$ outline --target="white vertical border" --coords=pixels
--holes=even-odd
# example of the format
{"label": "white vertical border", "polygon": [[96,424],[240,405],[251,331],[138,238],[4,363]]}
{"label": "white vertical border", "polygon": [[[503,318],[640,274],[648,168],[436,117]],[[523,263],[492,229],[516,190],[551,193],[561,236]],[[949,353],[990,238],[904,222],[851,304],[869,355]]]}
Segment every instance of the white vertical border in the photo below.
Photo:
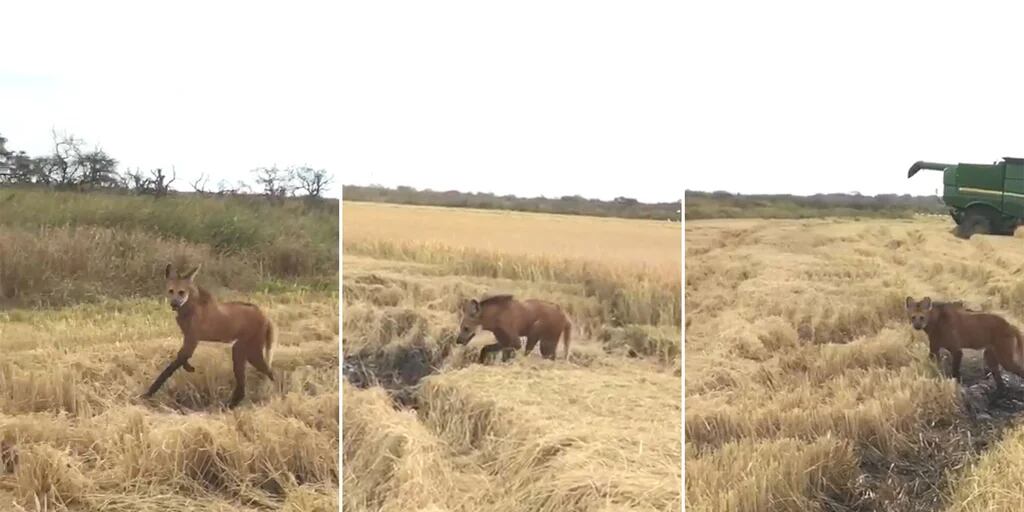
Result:
{"label": "white vertical border", "polygon": [[686,296],[685,283],[685,275],[686,271],[685,264],[685,238],[686,234],[685,227],[685,189],[680,203],[680,217],[681,243],[680,247],[681,265],[681,275],[680,279],[681,297],[680,306],[681,310],[680,333],[680,413],[681,417],[680,440],[681,453],[680,458],[681,481],[680,486],[681,510],[685,510],[686,497],[685,492],[685,409],[685,356],[686,352],[685,341],[686,310],[685,301]]}
{"label": "white vertical border", "polygon": [[343,267],[343,207],[344,197],[341,175],[337,176],[339,188],[338,214],[339,218],[338,263],[338,302],[339,325],[338,330],[338,410],[338,451],[337,455],[338,469],[338,507],[339,512],[343,511],[343,455],[344,451],[343,442],[343,393],[342,389],[344,379],[343,370],[344,364],[342,348],[344,312],[344,292],[342,267]]}

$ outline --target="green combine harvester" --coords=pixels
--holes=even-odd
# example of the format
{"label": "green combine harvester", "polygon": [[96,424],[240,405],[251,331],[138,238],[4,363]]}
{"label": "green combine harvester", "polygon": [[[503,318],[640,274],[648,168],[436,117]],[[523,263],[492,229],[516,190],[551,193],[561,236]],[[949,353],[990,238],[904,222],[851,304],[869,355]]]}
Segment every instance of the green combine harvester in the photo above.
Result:
{"label": "green combine harvester", "polygon": [[949,164],[919,161],[913,164],[908,171],[908,179],[921,170],[937,170],[943,172],[943,203],[950,207],[950,213],[957,225],[956,236],[967,239],[976,234],[1013,235],[1017,226],[1024,223],[1024,158],[1004,157],[1002,161],[991,164]]}

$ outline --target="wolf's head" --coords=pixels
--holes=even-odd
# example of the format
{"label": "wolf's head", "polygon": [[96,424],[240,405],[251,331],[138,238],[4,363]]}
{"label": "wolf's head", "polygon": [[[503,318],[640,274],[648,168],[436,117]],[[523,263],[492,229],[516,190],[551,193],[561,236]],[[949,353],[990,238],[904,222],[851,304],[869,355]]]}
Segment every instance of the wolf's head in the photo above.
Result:
{"label": "wolf's head", "polygon": [[456,343],[462,345],[467,344],[475,335],[481,323],[482,306],[477,299],[471,299],[463,302],[462,307],[459,333],[456,339]]}
{"label": "wolf's head", "polygon": [[197,295],[194,279],[201,266],[197,266],[190,271],[184,274],[179,274],[170,263],[165,268],[166,286],[167,292],[170,305],[173,310],[177,311],[187,303],[189,299]]}
{"label": "wolf's head", "polygon": [[932,316],[934,309],[932,301],[930,297],[924,297],[920,302],[916,301],[909,295],[906,299],[906,305],[907,311],[912,327],[917,330],[925,329]]}

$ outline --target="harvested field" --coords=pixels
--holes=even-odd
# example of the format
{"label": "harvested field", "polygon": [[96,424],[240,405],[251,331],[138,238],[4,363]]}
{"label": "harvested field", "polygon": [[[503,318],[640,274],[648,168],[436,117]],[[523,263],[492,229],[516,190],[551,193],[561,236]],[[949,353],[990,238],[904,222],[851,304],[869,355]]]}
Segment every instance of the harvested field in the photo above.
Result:
{"label": "harvested field", "polygon": [[47,510],[119,510],[130,511],[203,510],[336,510],[338,430],[337,298],[283,293],[249,297],[267,310],[280,327],[279,345],[275,352],[276,385],[250,368],[246,399],[232,412],[223,407],[233,387],[229,345],[202,342],[191,360],[195,373],[177,372],[149,402],[138,397],[177,352],[182,342],[169,307],[155,300],[113,301],[52,311],[14,310],[0,313],[0,412],[0,450],[5,464],[0,479],[0,508],[7,510],[17,504],[33,511],[44,504]]}
{"label": "harvested field", "polygon": [[[344,203],[343,350],[347,380],[343,385],[343,509],[347,511],[585,511],[600,510],[675,511],[682,505],[679,310],[681,257],[679,224],[534,214]],[[570,362],[542,360],[536,351],[524,359],[521,351],[508,363],[475,364],[480,348],[494,339],[483,331],[466,346],[454,345],[460,301],[496,290],[558,302],[576,324]],[[638,250],[631,240],[648,245],[646,251]]]}
{"label": "harvested field", "polygon": [[[330,223],[338,221],[329,204],[271,203],[255,198],[218,198],[184,195],[157,200],[126,195],[3,189],[0,196],[0,386],[0,510],[68,511],[263,511],[317,512],[338,510],[339,397],[337,247],[331,248]],[[257,304],[279,327],[273,362],[274,383],[249,367],[246,397],[234,411],[224,408],[234,386],[230,345],[202,341],[190,360],[195,372],[177,371],[150,401],[138,398],[181,348],[182,338],[165,296],[163,267],[170,261],[181,267],[204,263],[197,281],[223,301],[240,300]],[[248,222],[255,211],[273,219],[262,223]],[[285,235],[296,226],[310,227],[305,234]]]}
{"label": "harvested field", "polygon": [[[904,297],[929,295],[938,300],[964,300],[969,307],[1001,313],[1018,326],[1024,326],[1024,287],[1019,277],[1024,267],[1024,239],[978,235],[967,242],[953,237],[949,218],[921,218],[902,220],[749,220],[689,221],[686,225],[686,412],[686,510],[722,511],[801,510],[1019,510],[1021,491],[1011,465],[1020,457],[1020,434],[1013,426],[1024,393],[1016,376],[1005,376],[1016,395],[991,401],[980,352],[966,351],[963,390],[927,361],[927,336],[911,329],[905,316]],[[943,372],[949,373],[948,355],[943,355]]]}

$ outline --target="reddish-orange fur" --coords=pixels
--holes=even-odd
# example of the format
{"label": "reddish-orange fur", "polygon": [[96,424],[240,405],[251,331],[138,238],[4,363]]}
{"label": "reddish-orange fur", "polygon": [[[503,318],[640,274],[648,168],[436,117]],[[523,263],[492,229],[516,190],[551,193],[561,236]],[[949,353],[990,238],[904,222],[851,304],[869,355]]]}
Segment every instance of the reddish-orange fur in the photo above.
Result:
{"label": "reddish-orange fur", "polygon": [[1024,378],[1024,337],[1018,329],[1000,316],[994,314],[967,310],[961,303],[933,303],[928,296],[918,303],[910,296],[906,300],[908,314],[913,328],[925,331],[929,339],[931,360],[938,362],[938,349],[945,349],[951,353],[953,377],[960,382],[960,369],[963,349],[983,349],[986,363],[995,381],[998,390],[1002,391],[1005,386],[1000,373],[1000,366]]}
{"label": "reddish-orange fur", "polygon": [[479,300],[473,299],[463,304],[463,311],[457,343],[462,344],[468,343],[478,328],[492,332],[498,342],[482,347],[478,361],[483,363],[489,353],[501,351],[503,361],[507,360],[520,346],[520,337],[525,336],[527,340],[523,355],[528,355],[539,340],[542,357],[554,359],[559,336],[563,337],[564,357],[568,360],[572,323],[558,305],[549,302],[533,299],[522,301],[515,300],[511,295],[498,295]]}
{"label": "reddish-orange fur", "polygon": [[236,385],[228,406],[234,408],[244,396],[245,386],[245,366],[247,362],[274,381],[270,367],[273,346],[276,340],[276,330],[274,324],[256,305],[243,302],[218,302],[212,294],[194,283],[194,277],[199,268],[180,276],[168,264],[165,274],[167,278],[166,288],[172,308],[177,312],[176,319],[183,336],[183,345],[175,358],[156,379],[144,396],[151,397],[179,367],[191,372],[195,370],[188,362],[200,340],[228,343],[235,342],[232,348],[233,366]]}

